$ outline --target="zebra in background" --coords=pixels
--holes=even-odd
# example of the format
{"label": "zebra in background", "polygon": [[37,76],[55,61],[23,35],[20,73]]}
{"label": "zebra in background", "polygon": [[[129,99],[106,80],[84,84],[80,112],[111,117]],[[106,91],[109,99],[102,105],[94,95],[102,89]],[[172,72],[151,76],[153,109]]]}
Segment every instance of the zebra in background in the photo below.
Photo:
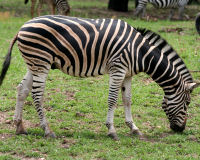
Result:
{"label": "zebra in background", "polygon": [[184,7],[188,4],[192,2],[192,0],[135,0],[135,6],[136,8],[134,14],[135,16],[139,16],[141,13],[143,17],[144,16],[146,11],[146,4],[149,3],[153,4],[154,7],[161,8],[171,8],[169,16],[170,21],[171,20],[173,16],[174,12],[174,8],[178,8],[179,10],[179,19],[183,19]]}
{"label": "zebra in background", "polygon": [[195,21],[195,25],[196,29],[200,36],[200,12],[199,12],[196,17]]}
{"label": "zebra in background", "polygon": [[44,92],[46,78],[50,69],[59,69],[63,72],[71,76],[84,77],[96,76],[105,74],[109,74],[109,85],[108,108],[106,124],[108,131],[108,135],[114,139],[118,139],[114,125],[114,112],[118,97],[118,94],[121,89],[125,113],[125,119],[126,125],[130,128],[131,134],[136,134],[142,137],[142,134],[133,121],[131,111],[131,85],[132,77],[140,72],[144,72],[150,76],[163,90],[165,94],[162,106],[169,120],[171,129],[178,132],[182,132],[185,129],[187,117],[187,110],[190,100],[190,92],[200,84],[194,82],[191,76],[184,73],[189,72],[180,58],[172,58],[178,56],[174,50],[164,46],[163,47],[151,44],[148,39],[144,37],[142,31],[138,31],[122,20],[106,19],[89,19],[60,16],[49,16],[36,17],[24,24],[11,43],[8,53],[4,62],[0,76],[0,85],[1,85],[9,67],[11,59],[11,53],[14,43],[18,40],[18,47],[21,52],[25,62],[28,68],[27,73],[17,88],[18,93],[14,119],[17,128],[15,134],[21,134],[26,133],[22,120],[22,115],[23,105],[26,98],[31,90],[35,106],[39,116],[41,126],[44,130],[47,137],[56,137],[54,133],[50,128],[43,112],[42,103]]}
{"label": "zebra in background", "polygon": [[[43,4],[44,3],[46,3],[49,7],[51,11],[51,15],[52,13],[54,16],[55,12],[55,8],[57,8],[57,9],[59,13],[59,14],[66,15],[70,12],[70,8],[69,4],[67,0],[39,0],[37,8],[37,13],[39,17],[40,15]],[[33,19],[34,16],[34,11],[37,0],[31,0],[31,15]],[[28,0],[24,0],[26,1],[23,3],[27,4],[28,2]]]}

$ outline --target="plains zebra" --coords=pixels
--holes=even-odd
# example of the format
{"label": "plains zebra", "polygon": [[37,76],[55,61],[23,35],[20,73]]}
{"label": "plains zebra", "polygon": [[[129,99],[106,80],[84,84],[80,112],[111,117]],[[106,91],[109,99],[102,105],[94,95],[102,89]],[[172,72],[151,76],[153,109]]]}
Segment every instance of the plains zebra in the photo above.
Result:
{"label": "plains zebra", "polygon": [[179,19],[183,19],[184,8],[187,4],[191,3],[192,0],[135,0],[135,5],[136,9],[134,13],[135,16],[139,16],[138,15],[142,14],[142,16],[144,16],[146,8],[146,4],[149,3],[153,4],[155,6],[153,7],[162,8],[171,8],[170,14],[169,15],[169,19],[171,19],[174,13],[174,8],[179,8]]}
{"label": "plains zebra", "polygon": [[200,12],[199,12],[196,17],[195,22],[196,29],[199,34],[200,34]]}
{"label": "plains zebra", "polygon": [[186,76],[187,68],[182,66],[183,62],[180,58],[176,59],[177,55],[173,49],[167,50],[168,47],[157,46],[149,43],[148,37],[144,38],[142,31],[138,31],[122,20],[106,19],[88,19],[60,16],[43,16],[31,20],[24,24],[11,43],[9,50],[3,65],[0,77],[0,85],[1,85],[10,64],[12,47],[17,40],[18,42],[18,47],[28,67],[27,73],[17,88],[18,92],[14,120],[17,127],[16,133],[21,134],[26,132],[23,126],[22,119],[22,114],[23,104],[30,90],[32,90],[32,95],[40,120],[40,125],[44,130],[46,136],[55,137],[55,134],[50,130],[42,108],[42,102],[44,91],[46,78],[50,69],[59,69],[70,76],[85,77],[102,75],[107,73],[110,77],[109,84],[108,109],[106,125],[108,129],[108,135],[115,139],[117,139],[113,121],[114,117],[114,111],[118,96],[119,90],[121,89],[125,113],[125,122],[130,129],[132,134],[143,135],[133,121],[131,111],[131,81],[133,76],[140,72],[144,72],[151,76],[154,81],[162,88],[165,94],[162,106],[170,122],[170,128],[176,131],[184,131],[187,117],[187,107],[190,101],[190,92],[200,84],[193,82],[191,75]]}
{"label": "plains zebra", "polygon": [[[55,7],[56,7],[59,13],[59,14],[66,15],[70,12],[70,8],[69,4],[67,0],[39,0],[37,8],[38,15],[40,16],[41,11],[42,7],[42,6],[44,2],[50,7],[51,13],[52,14],[54,15],[55,13]],[[34,10],[37,0],[31,0],[31,15],[33,19],[34,16]],[[28,3],[28,0],[25,0],[24,4],[25,2],[25,4]]]}

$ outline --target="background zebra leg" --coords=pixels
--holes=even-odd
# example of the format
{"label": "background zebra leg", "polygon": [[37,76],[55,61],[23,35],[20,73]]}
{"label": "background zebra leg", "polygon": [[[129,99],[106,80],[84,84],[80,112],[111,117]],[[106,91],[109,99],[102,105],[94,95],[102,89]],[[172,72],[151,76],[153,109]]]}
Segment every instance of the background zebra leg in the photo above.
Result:
{"label": "background zebra leg", "polygon": [[27,134],[26,130],[24,128],[22,120],[22,115],[24,102],[28,95],[32,87],[32,81],[33,83],[32,75],[30,71],[28,71],[25,76],[24,78],[18,86],[17,89],[17,101],[15,110],[14,119],[13,117],[14,121],[14,125],[15,124],[17,128],[16,129],[16,134]]}
{"label": "background zebra leg", "polygon": [[33,74],[33,82],[32,91],[32,95],[37,112],[40,120],[40,124],[41,128],[45,131],[45,136],[48,137],[54,138],[57,136],[54,134],[55,133],[51,131],[45,116],[42,105],[43,103],[43,98],[45,86],[46,76],[47,78],[47,73],[38,73],[38,72]]}
{"label": "background zebra leg", "polygon": [[56,5],[55,0],[46,0],[46,2],[48,6],[51,11],[51,14],[54,15],[55,15],[55,9]]}
{"label": "background zebra leg", "polygon": [[170,13],[168,19],[171,20],[174,14],[174,9],[172,9],[174,8],[170,9]]}
{"label": "background zebra leg", "polygon": [[42,7],[44,2],[42,1],[44,0],[39,0],[37,8],[37,12],[38,16],[40,16]]}
{"label": "background zebra leg", "polygon": [[120,88],[122,83],[125,76],[125,74],[121,73],[115,72],[115,74],[110,74],[109,87],[108,105],[108,109],[106,125],[108,129],[108,136],[114,139],[114,140],[118,140],[118,139],[115,128],[114,127],[114,121],[113,123],[114,117],[114,112],[116,105],[118,97],[119,91]]}
{"label": "background zebra leg", "polygon": [[142,136],[142,134],[137,127],[133,122],[133,120],[131,112],[131,83],[132,77],[128,77],[124,79],[121,89],[122,94],[122,98],[124,106],[125,114],[125,121],[126,125],[130,128],[130,133],[131,135],[134,134],[141,136]]}
{"label": "background zebra leg", "polygon": [[33,18],[34,17],[34,13],[35,5],[37,0],[31,0],[31,17]]}
{"label": "background zebra leg", "polygon": [[146,6],[144,6],[144,8],[142,10],[142,15],[140,16],[145,17],[146,15]]}
{"label": "background zebra leg", "polygon": [[179,11],[178,9],[179,15],[179,20],[183,20],[184,7],[185,6],[183,6],[179,7]]}

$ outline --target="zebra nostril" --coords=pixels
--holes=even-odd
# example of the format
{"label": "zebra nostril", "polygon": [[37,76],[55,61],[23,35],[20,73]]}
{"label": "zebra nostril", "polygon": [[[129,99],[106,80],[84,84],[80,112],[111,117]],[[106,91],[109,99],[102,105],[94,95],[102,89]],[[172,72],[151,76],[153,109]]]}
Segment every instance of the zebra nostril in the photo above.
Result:
{"label": "zebra nostril", "polygon": [[185,123],[181,126],[174,124],[170,124],[170,127],[173,131],[178,132],[183,132],[184,128],[185,130],[186,123],[184,122]]}

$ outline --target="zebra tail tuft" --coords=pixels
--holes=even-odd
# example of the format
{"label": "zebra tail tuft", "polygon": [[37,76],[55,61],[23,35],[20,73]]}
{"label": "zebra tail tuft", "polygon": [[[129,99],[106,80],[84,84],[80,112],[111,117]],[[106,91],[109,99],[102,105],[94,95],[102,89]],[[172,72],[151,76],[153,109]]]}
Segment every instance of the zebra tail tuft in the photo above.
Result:
{"label": "zebra tail tuft", "polygon": [[24,3],[27,4],[28,2],[28,0],[25,0]]}
{"label": "zebra tail tuft", "polygon": [[196,17],[195,23],[196,29],[200,36],[200,13],[198,13]]}
{"label": "zebra tail tuft", "polygon": [[13,46],[15,43],[17,39],[17,37],[18,33],[14,38],[11,43],[7,54],[5,58],[4,62],[2,66],[2,69],[0,75],[0,87],[2,84],[8,69],[10,65],[11,59],[11,55]]}

